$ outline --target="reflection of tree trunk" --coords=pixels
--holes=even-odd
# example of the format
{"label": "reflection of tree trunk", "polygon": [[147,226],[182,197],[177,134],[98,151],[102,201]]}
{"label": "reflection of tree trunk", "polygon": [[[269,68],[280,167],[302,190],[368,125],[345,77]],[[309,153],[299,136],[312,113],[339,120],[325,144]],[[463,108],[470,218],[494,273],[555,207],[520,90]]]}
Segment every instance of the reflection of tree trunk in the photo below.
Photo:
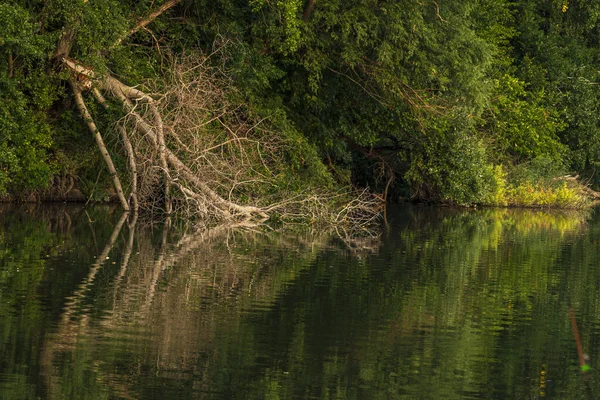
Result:
{"label": "reflection of tree trunk", "polygon": [[[183,235],[177,243],[170,242],[172,231],[168,222],[162,229],[160,248],[155,249],[152,238],[145,241],[137,236],[135,214],[130,226],[120,268],[111,284],[94,288],[103,299],[113,297],[113,305],[101,310],[84,308],[92,303],[88,293],[95,281],[98,286],[102,280],[97,280],[103,264],[117,241],[128,214],[124,214],[115,226],[111,235],[86,277],[68,299],[55,334],[47,334],[41,356],[40,367],[48,388],[48,398],[60,398],[64,391],[57,367],[72,368],[62,363],[72,354],[87,357],[90,361],[84,372],[93,374],[97,381],[106,384],[114,397],[135,398],[137,372],[115,372],[111,367],[112,357],[102,353],[107,340],[122,340],[124,335],[136,334],[139,328],[143,329],[144,338],[150,338],[152,352],[156,351],[157,357],[147,354],[148,358],[140,361],[141,365],[160,370],[176,367],[202,369],[216,356],[213,350],[215,315],[221,310],[219,302],[229,302],[231,297],[246,299],[239,293],[265,293],[270,299],[277,291],[269,274],[260,272],[281,263],[267,262],[257,271],[254,266],[240,269],[238,263],[233,261],[235,251],[222,244],[238,233],[235,228],[241,228],[242,232],[250,233],[259,224],[246,221]],[[203,318],[187,318],[199,311],[193,305],[207,295],[216,302],[201,312]],[[196,347],[199,343],[211,351],[206,359],[198,360]],[[201,378],[193,385],[210,388],[209,378]],[[199,264],[198,255],[216,269]],[[173,266],[181,267],[172,275],[167,272]],[[299,242],[289,243],[290,248],[299,249]],[[255,259],[244,251],[243,259]],[[267,276],[266,284],[262,279]],[[167,285],[161,285],[167,279]]]}
{"label": "reflection of tree trunk", "polygon": [[[146,299],[143,306],[140,307],[140,313],[143,319],[148,315],[155,297],[159,280],[165,271],[170,267],[177,264],[185,257],[192,253],[202,245],[212,243],[215,239],[220,238],[227,234],[234,229],[242,229],[256,227],[257,223],[246,221],[227,225],[222,225],[212,229],[202,229],[195,233],[186,235],[180,239],[173,248],[180,249],[175,253],[169,254],[167,251],[167,236],[169,223],[166,224],[163,233],[160,252],[154,264],[152,278],[149,285],[146,289]],[[235,290],[236,285],[232,284],[232,290]]]}
{"label": "reflection of tree trunk", "polygon": [[150,308],[155,295],[157,285],[160,277],[166,266],[164,261],[166,257],[167,251],[167,243],[168,233],[170,226],[171,218],[167,218],[163,227],[160,251],[155,263],[154,266],[152,278],[150,285],[147,291],[146,300],[144,304],[140,310],[142,316],[147,315]]}
{"label": "reflection of tree trunk", "polygon": [[66,228],[64,229],[64,233],[69,234],[71,229],[72,222],[71,218],[68,213],[64,210],[63,209],[63,213],[65,217],[66,221]]}
{"label": "reflection of tree trunk", "polygon": [[119,272],[115,280],[115,287],[118,287],[119,284],[124,275],[125,275],[131,254],[132,254],[135,237],[135,230],[137,221],[137,217],[135,215],[132,223],[128,225],[129,234],[121,265]]}
{"label": "reflection of tree trunk", "polygon": [[63,321],[68,322],[71,315],[75,312],[77,307],[85,297],[87,291],[95,278],[96,274],[101,268],[108,257],[110,252],[112,249],[129,214],[130,213],[125,212],[121,216],[114,228],[112,233],[108,241],[100,254],[96,259],[85,280],[80,284],[79,289],[74,292],[65,306],[65,311],[63,314]]}
{"label": "reflection of tree trunk", "polygon": [[129,213],[125,212],[121,216],[103,250],[96,259],[86,278],[82,282],[74,293],[70,296],[65,304],[63,313],[58,326],[57,332],[46,339],[44,345],[40,358],[41,369],[46,381],[47,388],[51,398],[59,398],[56,386],[59,380],[55,380],[53,364],[56,353],[71,350],[75,345],[79,335],[86,332],[88,328],[88,317],[87,313],[82,313],[77,320],[72,318],[85,298],[88,290],[98,272],[112,249],[127,218]]}

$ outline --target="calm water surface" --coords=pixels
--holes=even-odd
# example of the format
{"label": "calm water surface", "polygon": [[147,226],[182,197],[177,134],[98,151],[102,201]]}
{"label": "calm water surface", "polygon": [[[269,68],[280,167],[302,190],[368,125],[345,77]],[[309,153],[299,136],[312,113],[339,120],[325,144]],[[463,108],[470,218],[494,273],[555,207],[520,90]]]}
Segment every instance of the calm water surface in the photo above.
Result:
{"label": "calm water surface", "polygon": [[[389,210],[388,224],[380,238],[347,243],[334,236],[252,230],[216,230],[198,233],[139,222],[131,228],[115,208],[0,206],[0,399],[540,399],[600,399],[600,213],[554,213],[508,210],[461,210],[405,207]],[[573,307],[584,351],[590,356],[591,373],[581,374],[568,308]]]}

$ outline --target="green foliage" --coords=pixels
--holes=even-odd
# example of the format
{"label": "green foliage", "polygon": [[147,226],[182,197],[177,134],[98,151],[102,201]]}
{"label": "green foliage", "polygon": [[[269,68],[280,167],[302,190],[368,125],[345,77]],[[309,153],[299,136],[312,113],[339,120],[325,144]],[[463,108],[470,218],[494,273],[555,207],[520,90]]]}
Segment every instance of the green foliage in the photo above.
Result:
{"label": "green foliage", "polygon": [[596,22],[598,18],[598,6],[590,2],[554,2],[535,1],[531,2],[520,2],[517,17],[519,36],[515,50],[519,75],[526,81],[530,82],[530,91],[534,93],[544,93],[544,99],[540,102],[550,114],[558,116],[564,125],[556,131],[561,141],[567,149],[565,160],[570,168],[590,176],[595,176],[600,154],[598,148],[599,127],[597,121],[598,102],[600,98],[600,87],[594,84],[599,78],[596,66],[598,62],[598,45]]}
{"label": "green foliage", "polygon": [[[301,42],[301,26],[302,22],[300,18],[303,0],[278,0],[271,2],[264,0],[250,0],[249,3],[254,13],[258,13],[267,18],[275,16],[274,23],[266,22],[267,28],[264,34],[272,40],[274,49],[284,55],[288,55],[297,51]],[[266,12],[260,12],[265,7],[270,9]]]}
{"label": "green foliage", "polygon": [[[3,54],[11,53],[15,56],[25,57],[29,59],[43,59],[50,45],[50,36],[38,34],[38,27],[27,9],[11,2],[13,4],[4,3],[0,5],[0,48]],[[4,56],[2,60],[3,65],[7,61]]]}
{"label": "green foliage", "polygon": [[5,193],[10,188],[20,190],[36,187],[44,187],[50,176],[50,171],[47,163],[45,154],[51,143],[50,127],[45,120],[46,116],[37,111],[28,103],[29,99],[19,88],[19,84],[13,79],[9,79],[4,75],[0,74],[0,91],[4,99],[0,104],[0,194]]}
{"label": "green foliage", "polygon": [[418,196],[422,199],[429,199],[465,205],[479,202],[488,196],[492,189],[491,185],[493,173],[493,168],[488,162],[483,144],[468,133],[456,130],[452,125],[445,128],[439,124],[444,120],[439,120],[432,128],[430,132],[425,133],[417,148],[408,152],[408,162],[411,166],[405,176],[406,180],[415,188]]}
{"label": "green foliage", "polygon": [[526,182],[510,187],[506,192],[506,204],[530,207],[576,208],[581,208],[589,204],[578,188],[574,187],[569,187],[565,181],[554,185],[545,186],[539,184],[534,185],[528,182]]}
{"label": "green foliage", "polygon": [[[70,56],[92,67],[97,74],[113,73],[132,86],[157,80],[166,61],[188,54],[204,55],[219,51],[225,56],[208,59],[225,72],[238,91],[232,107],[243,106],[254,118],[271,120],[271,126],[289,145],[278,172],[282,186],[295,191],[317,186],[334,187],[335,183],[369,185],[377,193],[388,189],[388,178],[393,176],[392,195],[460,204],[503,203],[502,185],[520,185],[511,181],[513,168],[543,158],[566,172],[575,171],[600,183],[600,125],[597,118],[600,108],[599,40],[596,27],[600,17],[600,7],[592,2],[525,0],[428,1],[318,0],[310,11],[306,1],[229,0],[182,2],[129,38],[126,32],[163,2],[144,0],[132,3],[113,0],[55,0],[50,2],[14,0],[0,5],[0,84],[5,102],[0,107],[0,193],[16,192],[45,186],[53,173],[80,176],[83,187],[93,188],[100,159],[94,155],[94,145],[73,110],[65,74],[52,58],[59,40],[71,37]],[[120,114],[115,110],[96,118],[101,130],[106,133]],[[548,169],[541,183],[552,176]]]}
{"label": "green foliage", "polygon": [[566,126],[557,116],[557,111],[544,107],[547,99],[543,90],[536,92],[527,91],[524,82],[513,76],[504,75],[499,79],[495,80],[495,95],[491,100],[490,105],[483,118],[486,123],[483,129],[488,136],[491,143],[490,148],[500,161],[510,161],[518,163],[538,157],[545,157],[550,158],[559,166],[563,161],[566,150],[564,145],[560,141],[557,134]]}
{"label": "green foliage", "polygon": [[4,194],[9,190],[23,190],[35,187],[44,187],[50,175],[50,171],[45,159],[45,155],[51,144],[51,128],[48,122],[48,117],[44,112],[54,100],[50,79],[39,71],[39,67],[44,65],[44,58],[50,46],[51,35],[36,35],[38,29],[27,10],[16,4],[0,4],[0,194]]}
{"label": "green foliage", "polygon": [[582,184],[573,180],[560,179],[560,175],[565,173],[552,158],[539,157],[530,162],[510,167],[506,172],[501,164],[495,167],[493,177],[490,184],[491,189],[487,196],[482,199],[481,203],[486,205],[505,206],[537,207],[546,208],[584,208],[590,204]]}

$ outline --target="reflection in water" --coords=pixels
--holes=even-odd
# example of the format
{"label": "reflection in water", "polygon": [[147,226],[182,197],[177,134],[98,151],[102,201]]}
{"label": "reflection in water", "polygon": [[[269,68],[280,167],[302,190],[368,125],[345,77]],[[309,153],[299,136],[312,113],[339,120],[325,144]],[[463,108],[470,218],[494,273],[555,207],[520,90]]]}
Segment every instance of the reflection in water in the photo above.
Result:
{"label": "reflection in water", "polygon": [[[387,399],[540,398],[589,399],[599,392],[596,370],[600,364],[600,294],[599,253],[600,216],[511,210],[454,210],[423,207],[399,209],[388,214],[389,224],[380,240],[349,245],[336,237],[271,232],[252,226],[231,226],[205,231],[189,232],[171,227],[170,221],[160,226],[146,226],[108,207],[85,209],[60,207],[0,208],[0,398],[123,398],[127,399],[202,398],[362,398]],[[573,307],[582,349],[590,356],[591,372],[583,380],[568,309]]]}

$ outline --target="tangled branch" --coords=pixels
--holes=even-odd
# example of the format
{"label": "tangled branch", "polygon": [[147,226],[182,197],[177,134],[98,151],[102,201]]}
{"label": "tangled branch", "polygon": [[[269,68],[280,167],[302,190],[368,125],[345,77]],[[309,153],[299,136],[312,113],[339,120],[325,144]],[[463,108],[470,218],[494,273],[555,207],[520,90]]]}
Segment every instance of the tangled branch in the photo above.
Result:
{"label": "tangled branch", "polygon": [[63,63],[77,80],[87,82],[85,87],[74,84],[73,88],[80,113],[92,133],[101,139],[100,133],[87,109],[82,93],[84,89],[90,89],[96,101],[106,108],[112,102],[121,107],[125,115],[118,127],[122,144],[128,159],[129,193],[127,198],[118,173],[104,144],[97,140],[121,203],[124,209],[157,211],[167,214],[174,213],[206,223],[219,223],[237,221],[263,221],[275,214],[289,220],[307,219],[315,223],[339,226],[355,226],[347,231],[373,226],[380,214],[381,200],[365,192],[349,197],[347,191],[333,194],[323,193],[290,194],[281,192],[274,196],[264,195],[277,186],[276,178],[280,168],[285,164],[286,151],[293,146],[265,119],[252,116],[243,103],[232,99],[237,95],[229,74],[224,68],[209,64],[208,58],[196,56],[172,61],[161,80],[147,83],[149,90],[131,86],[112,76],[97,76],[92,69],[72,59],[64,58]]}

